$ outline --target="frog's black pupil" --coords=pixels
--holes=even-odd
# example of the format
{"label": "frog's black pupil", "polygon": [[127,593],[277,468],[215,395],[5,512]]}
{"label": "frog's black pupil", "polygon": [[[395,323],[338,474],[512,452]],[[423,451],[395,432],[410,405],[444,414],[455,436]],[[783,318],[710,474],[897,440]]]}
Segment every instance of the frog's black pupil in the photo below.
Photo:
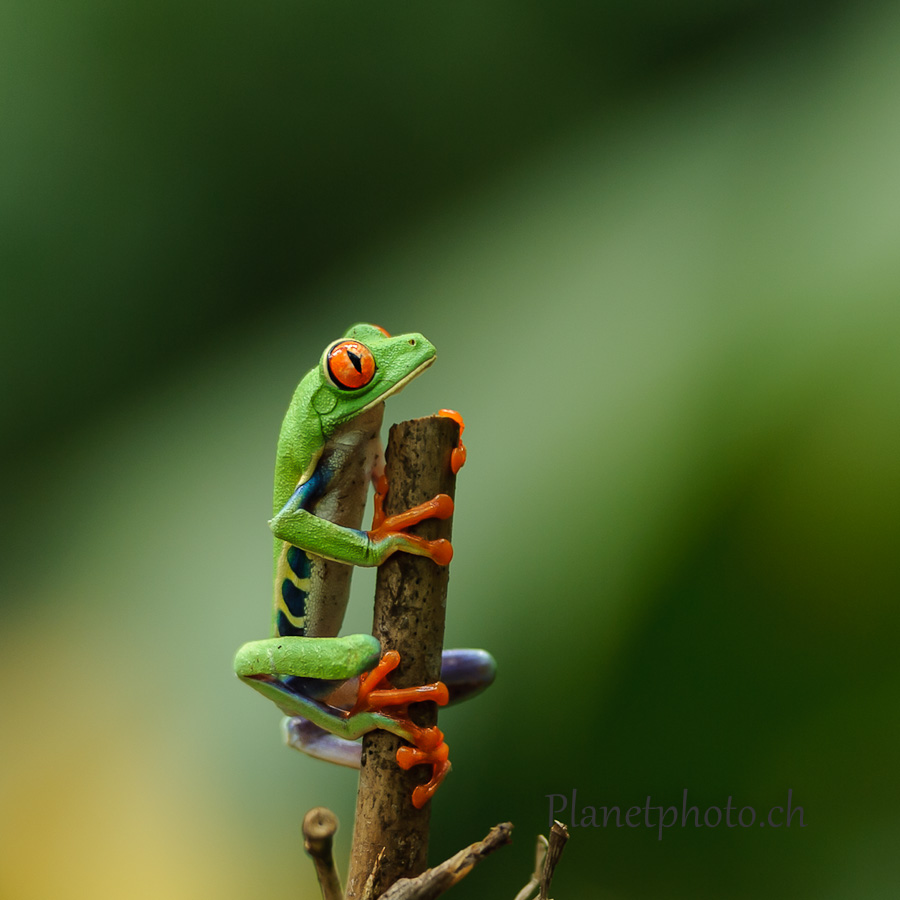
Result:
{"label": "frog's black pupil", "polygon": [[349,350],[347,350],[347,354],[350,361],[358,373],[362,374],[361,358],[356,354]]}

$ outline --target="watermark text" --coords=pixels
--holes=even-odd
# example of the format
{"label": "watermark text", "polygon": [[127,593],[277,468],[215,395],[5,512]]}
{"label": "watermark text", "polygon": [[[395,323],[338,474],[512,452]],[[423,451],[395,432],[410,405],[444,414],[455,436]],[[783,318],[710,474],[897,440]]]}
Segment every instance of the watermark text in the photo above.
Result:
{"label": "watermark text", "polygon": [[555,818],[568,823],[569,828],[586,827],[608,827],[653,828],[658,830],[658,840],[662,840],[664,829],[675,827],[715,828],[723,824],[728,828],[748,828],[752,826],[778,828],[805,827],[803,806],[794,805],[792,789],[788,790],[786,806],[774,805],[758,815],[755,807],[747,805],[739,808],[733,804],[730,794],[724,807],[708,806],[702,809],[696,805],[689,805],[688,790],[684,789],[680,809],[676,806],[653,805],[649,794],[644,805],[622,806],[580,806],[577,799],[577,789],[572,789],[570,793],[545,795],[549,802],[549,822],[551,826]]}

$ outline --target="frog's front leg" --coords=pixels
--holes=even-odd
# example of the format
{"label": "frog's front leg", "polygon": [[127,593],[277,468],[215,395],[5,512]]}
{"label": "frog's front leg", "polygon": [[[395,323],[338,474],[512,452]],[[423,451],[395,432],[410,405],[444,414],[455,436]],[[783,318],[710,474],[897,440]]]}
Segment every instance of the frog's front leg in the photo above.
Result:
{"label": "frog's front leg", "polygon": [[426,556],[440,565],[448,564],[452,556],[452,546],[446,539],[429,540],[406,533],[405,529],[428,518],[447,519],[453,514],[453,501],[447,494],[440,494],[428,501],[394,516],[386,517],[380,516],[369,532],[341,526],[318,516],[300,504],[299,490],[269,524],[275,537],[311,553],[346,564],[370,567],[379,565],[393,553],[399,551]]}

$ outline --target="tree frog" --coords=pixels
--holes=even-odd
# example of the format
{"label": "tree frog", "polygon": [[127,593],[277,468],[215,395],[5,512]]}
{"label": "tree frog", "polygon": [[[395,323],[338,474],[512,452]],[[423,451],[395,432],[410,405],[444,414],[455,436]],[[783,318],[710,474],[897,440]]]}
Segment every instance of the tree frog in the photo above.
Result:
{"label": "tree frog", "polygon": [[[448,750],[440,729],[415,726],[406,713],[407,703],[432,699],[440,705],[473,695],[491,683],[496,669],[493,658],[483,650],[444,651],[440,683],[393,690],[385,678],[401,661],[395,650],[384,652],[373,635],[361,634],[338,637],[347,604],[352,566],[378,566],[395,551],[425,555],[441,566],[449,562],[453,551],[448,540],[429,541],[406,533],[406,528],[429,517],[447,518],[453,512],[453,501],[444,494],[395,516],[384,517],[380,502],[387,489],[379,434],[385,401],[434,363],[436,348],[419,333],[393,337],[375,325],[357,324],[326,347],[319,363],[298,384],[283,423],[277,448],[272,519],[269,524],[274,536],[274,605],[272,638],[246,643],[235,656],[237,676],[270,699],[286,714],[285,731],[288,744],[313,756],[348,766],[360,766],[359,736],[380,727],[411,743],[398,751],[398,763],[406,769],[419,764],[432,765],[431,780],[415,789],[412,801],[419,808],[429,800],[449,769]],[[360,530],[369,482],[376,486],[375,517],[371,531]]]}

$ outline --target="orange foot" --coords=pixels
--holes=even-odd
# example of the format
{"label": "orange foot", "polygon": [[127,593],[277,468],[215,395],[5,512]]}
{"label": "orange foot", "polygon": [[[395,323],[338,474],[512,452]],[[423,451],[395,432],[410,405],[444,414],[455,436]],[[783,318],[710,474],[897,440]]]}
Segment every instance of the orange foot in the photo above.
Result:
{"label": "orange foot", "polygon": [[466,462],[467,452],[462,440],[462,436],[465,426],[464,422],[460,413],[454,410],[446,409],[440,409],[437,414],[439,416],[453,419],[459,426],[459,438],[458,445],[452,450],[450,463],[453,474],[457,474],[458,472]]}
{"label": "orange foot", "polygon": [[398,749],[396,759],[401,768],[407,770],[416,765],[425,764],[432,764],[432,776],[426,784],[417,786],[412,793],[412,805],[419,810],[431,799],[451,767],[449,759],[449,748],[444,739],[443,731],[436,727],[422,729],[415,746],[403,746]]}
{"label": "orange foot", "polygon": [[368,535],[373,541],[377,542],[391,536],[402,536],[408,552],[415,552],[430,558],[439,565],[448,565],[452,557],[452,544],[444,538],[430,541],[418,536],[407,534],[404,529],[430,518],[447,519],[453,514],[454,506],[452,498],[445,494],[438,494],[430,500],[392,516],[386,516],[383,509],[384,498],[388,489],[387,477],[383,474],[377,478],[375,489],[373,523]]}
{"label": "orange foot", "polygon": [[[399,665],[401,655],[396,651],[392,650],[385,653],[375,669],[361,676],[357,701],[348,716],[365,711],[380,711],[394,719],[409,733],[413,746],[403,746],[398,749],[396,758],[399,765],[405,770],[421,764],[432,764],[432,777],[427,783],[416,787],[412,795],[412,804],[418,809],[422,808],[431,798],[450,769],[449,748],[439,727],[419,727],[408,717],[408,703],[431,700],[442,706],[447,704],[449,697],[447,687],[441,682],[408,688],[393,688],[385,677]],[[376,689],[383,684],[386,688]]]}

